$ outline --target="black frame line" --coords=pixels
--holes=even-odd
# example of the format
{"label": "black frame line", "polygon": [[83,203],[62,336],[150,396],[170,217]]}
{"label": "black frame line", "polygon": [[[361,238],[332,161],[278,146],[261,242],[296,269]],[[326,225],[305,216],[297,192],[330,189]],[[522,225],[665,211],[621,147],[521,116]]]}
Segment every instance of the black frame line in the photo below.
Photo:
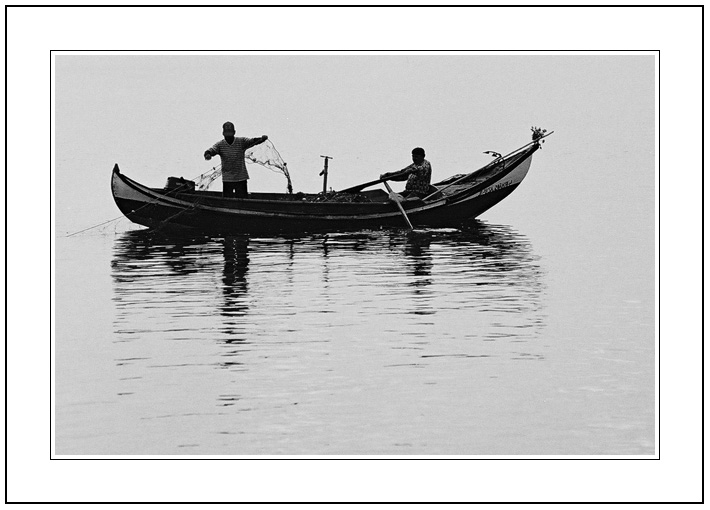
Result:
{"label": "black frame line", "polygon": [[[5,165],[7,169],[8,127],[8,72],[8,16],[10,8],[64,8],[68,7],[91,8],[181,7],[185,8],[194,7],[202,8],[209,7],[227,8],[254,7],[264,8],[275,7],[309,7],[322,9],[335,7],[364,8],[382,7],[435,8],[507,7],[522,8],[546,7],[550,8],[591,7],[608,8],[612,7],[701,8],[702,43],[701,54],[701,133],[704,140],[704,4],[685,4],[641,5],[635,4],[613,5],[445,5],[421,5],[413,6],[391,5],[242,5],[160,5],[156,4],[144,5],[12,5],[5,5]],[[8,437],[8,408],[7,404],[8,390],[8,327],[7,323],[8,305],[8,289],[7,282],[8,266],[7,229],[8,225],[7,188],[8,179],[6,171],[5,178],[5,274],[6,278],[5,293],[5,435],[5,504],[12,503],[8,501],[8,457],[7,453]],[[657,213],[659,244],[660,246],[660,191],[661,183],[660,168],[661,142],[661,54],[660,50],[632,50],[657,52],[658,73],[656,77],[658,118],[658,154],[659,170],[658,209]],[[516,460],[661,460],[661,402],[660,398],[661,376],[661,343],[659,334],[658,345],[658,386],[657,390],[658,458],[652,459],[514,459]],[[701,290],[704,291],[704,171],[705,151],[701,146],[701,192],[703,217],[700,222],[703,227],[701,234],[702,245]],[[50,386],[50,460],[234,460],[228,459],[59,459],[52,458],[51,448],[52,404],[52,388]],[[701,378],[703,385],[701,389],[702,423],[701,445],[704,452],[704,345],[701,338]],[[660,333],[660,294],[661,282],[659,249],[658,258],[658,289],[657,322]],[[51,90],[53,76],[51,72],[52,52],[78,50],[50,50],[50,127],[53,120]],[[554,51],[559,53],[597,50],[504,50],[508,52],[531,52]],[[275,457],[249,460],[361,460],[363,459],[285,459]],[[195,504],[190,502],[157,502],[145,501],[128,503],[181,504]],[[409,460],[511,460],[507,459],[420,459],[414,458]],[[524,504],[571,504],[568,502],[524,502]],[[97,504],[90,502],[53,502],[49,504]],[[280,51],[299,52],[323,50],[270,50],[266,53],[275,53]],[[52,269],[50,259],[50,319],[51,312]],[[289,504],[331,504],[326,502],[293,502]],[[330,52],[345,53],[359,50],[325,50]],[[80,50],[103,53],[122,50]],[[52,177],[50,172],[50,211],[53,205],[51,194]],[[479,502],[477,503],[515,504],[520,502],[497,502]],[[701,473],[704,480],[704,455],[701,459]],[[704,484],[701,488],[701,504],[704,503]],[[257,501],[244,503],[270,504],[279,503]],[[575,504],[600,504],[597,502],[571,502]],[[649,504],[646,502],[613,502],[631,504]],[[209,504],[232,504],[229,502],[202,502]],[[50,353],[53,324],[50,320]],[[396,502],[392,504],[423,504],[427,503]],[[226,50],[199,50],[206,52],[226,52]],[[704,311],[704,292],[701,292],[701,304]],[[104,504],[125,504],[125,502],[100,502]],[[53,240],[50,235],[50,254],[53,246]],[[704,332],[704,317],[701,317],[702,332]],[[404,51],[400,50],[378,50],[378,52]],[[179,52],[186,50],[171,50],[164,53]],[[50,138],[50,169],[52,147]],[[52,374],[52,363],[50,354],[50,374]],[[659,504],[676,504],[673,502],[662,502]],[[375,459],[380,460],[403,460],[399,459]],[[446,52],[450,50],[438,50],[436,52]],[[341,504],[363,504],[353,502]],[[44,503],[39,501],[23,503]],[[146,52],[155,50],[140,50]],[[466,50],[451,50],[462,52]]]}

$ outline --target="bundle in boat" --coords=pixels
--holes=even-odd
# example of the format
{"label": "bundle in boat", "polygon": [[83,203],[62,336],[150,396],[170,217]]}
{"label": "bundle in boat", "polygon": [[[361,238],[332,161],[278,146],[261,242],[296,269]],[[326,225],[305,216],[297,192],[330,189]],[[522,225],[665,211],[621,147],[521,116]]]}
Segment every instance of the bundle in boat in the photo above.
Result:
{"label": "bundle in boat", "polygon": [[196,188],[195,182],[190,180],[185,179],[182,177],[168,177],[167,181],[165,185],[164,189],[168,191],[177,191],[183,193],[194,193]]}

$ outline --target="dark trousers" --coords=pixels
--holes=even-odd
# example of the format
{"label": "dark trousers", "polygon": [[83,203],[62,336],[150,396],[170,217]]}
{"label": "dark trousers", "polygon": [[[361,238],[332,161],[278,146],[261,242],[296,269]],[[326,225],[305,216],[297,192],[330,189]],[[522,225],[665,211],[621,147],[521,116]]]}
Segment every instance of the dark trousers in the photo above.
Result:
{"label": "dark trousers", "polygon": [[223,182],[223,197],[234,198],[247,198],[248,194],[247,182],[245,179],[244,181],[234,182]]}

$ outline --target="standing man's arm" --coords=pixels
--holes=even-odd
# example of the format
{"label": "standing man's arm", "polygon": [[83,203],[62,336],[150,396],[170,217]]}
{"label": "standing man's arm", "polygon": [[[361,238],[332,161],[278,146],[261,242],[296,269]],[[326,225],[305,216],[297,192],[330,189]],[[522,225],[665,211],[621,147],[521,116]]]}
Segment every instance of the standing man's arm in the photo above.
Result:
{"label": "standing man's arm", "polygon": [[268,135],[263,135],[263,136],[256,138],[248,139],[245,149],[247,149],[264,142],[268,139]]}
{"label": "standing man's arm", "polygon": [[204,156],[205,160],[209,160],[214,156],[218,155],[219,153],[215,145],[204,152]]}

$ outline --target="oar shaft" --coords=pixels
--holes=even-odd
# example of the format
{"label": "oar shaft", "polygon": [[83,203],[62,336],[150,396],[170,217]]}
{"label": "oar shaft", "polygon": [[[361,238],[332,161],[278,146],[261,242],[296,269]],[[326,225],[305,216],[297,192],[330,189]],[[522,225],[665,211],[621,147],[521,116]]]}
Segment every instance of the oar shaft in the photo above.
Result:
{"label": "oar shaft", "polygon": [[[407,215],[403,207],[399,201],[395,200],[393,200],[396,204],[407,223],[410,229],[410,230],[414,230],[414,228]],[[393,194],[393,192],[387,181],[383,181],[385,186],[390,194]]]}
{"label": "oar shaft", "polygon": [[340,193],[356,193],[366,188],[385,181],[385,179],[378,179],[369,182],[348,188],[344,190],[340,191]]}

